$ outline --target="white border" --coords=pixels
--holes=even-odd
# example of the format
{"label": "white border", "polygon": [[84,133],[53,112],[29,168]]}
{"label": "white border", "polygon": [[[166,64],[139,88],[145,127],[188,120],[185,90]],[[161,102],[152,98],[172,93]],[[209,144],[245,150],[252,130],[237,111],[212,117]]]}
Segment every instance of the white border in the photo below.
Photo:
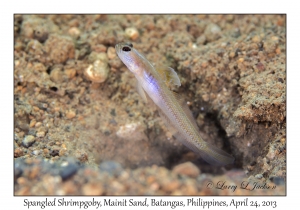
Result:
{"label": "white border", "polygon": [[[0,139],[2,152],[1,161],[1,196],[0,209],[17,209],[22,208],[24,197],[13,197],[13,145],[12,141],[13,137],[13,14],[16,13],[139,13],[212,13],[267,13],[287,13],[287,77],[288,91],[287,96],[288,100],[287,105],[287,154],[288,165],[287,172],[288,176],[287,197],[249,197],[258,200],[276,200],[280,203],[277,209],[282,209],[286,206],[298,206],[299,195],[296,190],[299,190],[299,181],[295,178],[299,173],[298,156],[300,147],[299,146],[299,121],[299,90],[297,86],[299,83],[299,53],[299,18],[298,5],[285,1],[264,1],[260,0],[244,1],[239,0],[229,1],[220,0],[208,1],[192,0],[176,1],[160,1],[156,0],[148,1],[131,1],[127,0],[123,1],[118,0],[108,1],[59,1],[55,0],[49,1],[3,1],[0,3],[1,27],[0,37],[1,43],[1,61],[5,63],[0,70],[0,83],[2,100],[1,101],[1,128],[2,134]],[[186,200],[187,197],[168,197],[167,200]],[[79,197],[67,197],[69,198],[80,199]],[[234,197],[241,200],[244,197]],[[217,199],[221,197],[211,197],[213,199]],[[232,198],[228,197],[223,199],[229,200]],[[38,200],[43,197],[35,197]],[[204,197],[204,199],[209,199],[210,197]],[[109,209],[120,209],[119,207]],[[129,207],[121,209],[132,209]]]}

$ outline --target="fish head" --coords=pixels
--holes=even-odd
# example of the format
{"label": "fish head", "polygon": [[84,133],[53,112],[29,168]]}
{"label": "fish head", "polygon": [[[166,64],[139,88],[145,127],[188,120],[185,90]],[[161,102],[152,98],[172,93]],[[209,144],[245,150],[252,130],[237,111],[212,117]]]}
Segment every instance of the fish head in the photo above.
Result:
{"label": "fish head", "polygon": [[118,43],[115,47],[117,55],[132,73],[136,74],[140,74],[143,68],[144,69],[145,69],[144,65],[145,67],[144,59],[141,59],[141,55],[139,54],[137,50],[134,49],[132,44],[130,43]]}

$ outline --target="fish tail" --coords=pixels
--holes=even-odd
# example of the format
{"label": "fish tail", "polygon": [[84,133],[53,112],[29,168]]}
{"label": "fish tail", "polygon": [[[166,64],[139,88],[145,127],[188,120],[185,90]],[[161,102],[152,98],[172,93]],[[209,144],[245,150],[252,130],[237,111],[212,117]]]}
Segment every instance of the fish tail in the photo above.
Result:
{"label": "fish tail", "polygon": [[234,157],[220,149],[208,143],[206,143],[206,145],[203,149],[199,150],[199,153],[204,160],[209,163],[213,165],[220,166],[224,165],[231,164],[235,161]]}
{"label": "fish tail", "polygon": [[[210,164],[217,166],[228,165],[226,164],[231,164],[235,161],[234,157],[220,149],[208,143],[201,140],[201,146],[199,144],[195,144],[189,141],[187,141],[179,132],[174,135],[176,139],[196,153],[200,155],[204,160]],[[204,145],[203,147],[202,145],[203,143]]]}

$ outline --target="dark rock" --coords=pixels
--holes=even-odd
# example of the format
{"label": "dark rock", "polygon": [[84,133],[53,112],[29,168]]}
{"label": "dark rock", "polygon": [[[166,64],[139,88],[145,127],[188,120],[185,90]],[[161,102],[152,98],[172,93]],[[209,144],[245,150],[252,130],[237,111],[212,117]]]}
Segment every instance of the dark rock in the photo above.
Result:
{"label": "dark rock", "polygon": [[55,156],[59,156],[59,154],[60,148],[55,146],[51,149],[50,154],[50,155],[54,157]]}
{"label": "dark rock", "polygon": [[28,135],[24,137],[23,142],[22,142],[24,146],[28,148],[29,147],[35,142],[35,137],[31,135]]}
{"label": "dark rock", "polygon": [[63,181],[64,180],[65,180],[69,178],[75,174],[76,174],[79,168],[79,165],[77,163],[73,162],[67,162],[69,163],[65,166],[61,167],[60,173],[59,173]]}
{"label": "dark rock", "polygon": [[23,171],[23,170],[20,163],[18,162],[20,161],[15,161],[18,163],[15,163],[14,172],[14,181],[15,181],[22,175]]}
{"label": "dark rock", "polygon": [[285,183],[285,182],[284,178],[280,177],[270,177],[270,180],[276,185],[284,185]]}

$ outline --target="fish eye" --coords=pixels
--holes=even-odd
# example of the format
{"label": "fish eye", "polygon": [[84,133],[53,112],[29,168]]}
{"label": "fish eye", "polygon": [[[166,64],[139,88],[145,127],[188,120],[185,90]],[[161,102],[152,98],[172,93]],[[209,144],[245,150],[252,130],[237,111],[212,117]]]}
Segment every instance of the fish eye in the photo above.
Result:
{"label": "fish eye", "polygon": [[131,51],[131,48],[127,46],[124,46],[122,49],[122,51],[128,52]]}

